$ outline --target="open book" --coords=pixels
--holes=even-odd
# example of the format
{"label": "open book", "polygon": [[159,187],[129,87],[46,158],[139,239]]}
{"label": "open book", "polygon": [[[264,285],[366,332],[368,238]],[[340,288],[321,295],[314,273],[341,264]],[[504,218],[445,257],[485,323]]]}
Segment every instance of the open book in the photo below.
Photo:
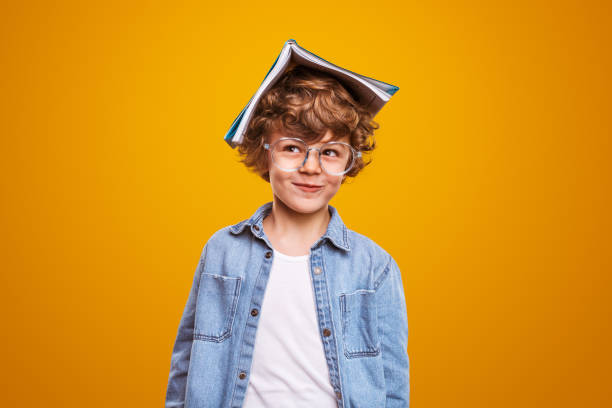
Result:
{"label": "open book", "polygon": [[244,108],[233,122],[229,130],[223,138],[233,149],[242,142],[244,134],[252,117],[258,102],[263,94],[273,86],[287,69],[294,65],[304,65],[333,75],[350,92],[355,95],[358,102],[375,116],[396,91],[398,91],[399,87],[361,75],[335,65],[299,46],[295,40],[289,39],[284,45],[281,51],[256,92]]}

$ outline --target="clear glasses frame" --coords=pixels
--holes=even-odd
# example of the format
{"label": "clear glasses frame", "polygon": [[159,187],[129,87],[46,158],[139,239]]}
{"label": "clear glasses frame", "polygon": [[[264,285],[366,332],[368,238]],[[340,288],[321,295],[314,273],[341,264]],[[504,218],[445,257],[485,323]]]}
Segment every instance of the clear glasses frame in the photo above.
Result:
{"label": "clear glasses frame", "polygon": [[[291,172],[296,171],[303,167],[307,161],[311,150],[314,150],[318,152],[318,157],[320,168],[328,174],[339,176],[344,175],[352,169],[356,159],[362,156],[360,151],[357,150],[350,145],[344,142],[335,141],[327,142],[319,148],[312,147],[307,144],[302,139],[290,137],[283,137],[275,141],[271,146],[268,142],[264,144],[264,148],[273,153],[274,146],[281,141],[286,140],[294,140],[303,144],[306,149],[305,157],[302,163],[299,167],[292,169],[281,168],[274,160],[274,154],[272,154],[272,160],[275,166],[281,170],[287,172]],[[334,144],[341,144],[347,146],[352,152],[352,160],[350,164],[343,172],[334,173],[326,170],[321,160],[321,149]]]}

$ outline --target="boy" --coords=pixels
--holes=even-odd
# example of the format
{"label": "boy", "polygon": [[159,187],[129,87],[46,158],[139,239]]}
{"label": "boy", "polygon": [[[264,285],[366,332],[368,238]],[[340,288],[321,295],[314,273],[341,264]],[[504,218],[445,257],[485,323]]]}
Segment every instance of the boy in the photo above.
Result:
{"label": "boy", "polygon": [[274,200],[261,206],[250,218],[215,232],[204,246],[180,323],[173,351],[165,407],[203,408],[208,407],[315,407],[409,407],[409,362],[407,352],[408,331],[404,293],[400,271],[394,259],[372,240],[347,228],[336,209],[328,204],[348,176],[354,177],[366,164],[361,153],[374,149],[373,131],[377,126],[372,117],[335,78],[326,74],[299,65],[287,71],[259,102],[239,150],[243,162],[271,185]]}

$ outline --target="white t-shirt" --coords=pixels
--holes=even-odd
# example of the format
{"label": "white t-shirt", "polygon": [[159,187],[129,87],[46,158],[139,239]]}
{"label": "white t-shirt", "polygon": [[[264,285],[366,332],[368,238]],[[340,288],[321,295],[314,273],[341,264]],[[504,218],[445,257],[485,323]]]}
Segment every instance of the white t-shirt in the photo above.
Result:
{"label": "white t-shirt", "polygon": [[243,407],[248,408],[325,408],[338,407],[330,379],[317,319],[313,285],[310,273],[309,255],[289,256],[274,250],[274,258],[260,312],[250,376]]}

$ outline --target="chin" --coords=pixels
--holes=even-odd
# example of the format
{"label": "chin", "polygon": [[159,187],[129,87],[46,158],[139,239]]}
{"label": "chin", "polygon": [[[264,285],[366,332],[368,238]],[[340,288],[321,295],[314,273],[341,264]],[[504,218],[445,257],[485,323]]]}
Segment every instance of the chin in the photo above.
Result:
{"label": "chin", "polygon": [[323,207],[327,207],[327,202],[320,197],[315,199],[301,198],[294,198],[287,200],[281,199],[285,205],[293,210],[293,211],[306,214],[313,213],[319,210]]}

